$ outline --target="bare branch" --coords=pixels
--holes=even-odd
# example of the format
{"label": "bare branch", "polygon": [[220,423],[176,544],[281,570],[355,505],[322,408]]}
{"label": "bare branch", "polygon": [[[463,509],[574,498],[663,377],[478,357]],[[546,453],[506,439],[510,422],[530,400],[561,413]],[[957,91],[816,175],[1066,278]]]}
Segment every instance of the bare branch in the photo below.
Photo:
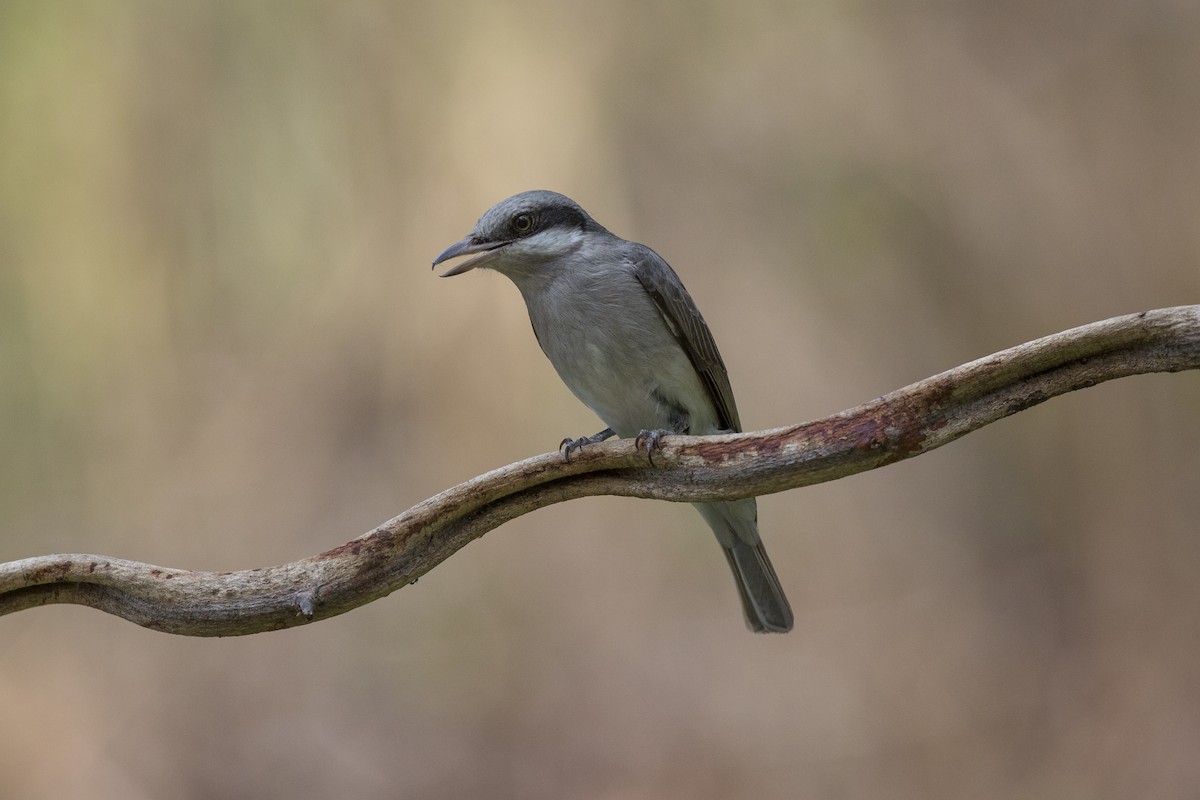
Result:
{"label": "bare branch", "polygon": [[760,495],[823,482],[883,466],[937,448],[987,424],[1064,393],[1128,375],[1200,369],[1200,306],[1182,306],[1115,318],[1062,332],[973,361],[825,419],[761,432],[706,437],[666,436],[651,467],[629,440],[587,446],[566,464],[559,453],[542,455],[490,472],[432,497],[360,537],[319,555],[279,566],[228,573],[186,571],[93,555],[49,555],[0,564],[0,615],[56,602],[89,605],[152,629],[193,636],[243,635],[288,627],[334,616],[386,595],[416,580],[469,542],[505,522],[543,506],[583,496],[608,494],[678,501],[704,501]]}

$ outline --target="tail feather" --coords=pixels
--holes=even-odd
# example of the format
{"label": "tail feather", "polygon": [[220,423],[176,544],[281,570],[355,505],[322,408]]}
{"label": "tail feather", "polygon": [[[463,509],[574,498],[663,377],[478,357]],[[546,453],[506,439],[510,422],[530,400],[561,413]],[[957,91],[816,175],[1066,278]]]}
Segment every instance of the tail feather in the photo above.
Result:
{"label": "tail feather", "polygon": [[773,567],[761,543],[754,545],[738,542],[731,547],[723,549],[737,585],[747,625],[755,633],[785,633],[792,629],[794,620],[792,611]]}
{"label": "tail feather", "polygon": [[712,529],[721,545],[736,582],[747,625],[753,632],[770,632],[783,633],[791,630],[794,622],[793,614],[776,573],[759,537],[757,526],[757,510],[755,501],[751,499],[741,501],[698,504],[694,505]]}

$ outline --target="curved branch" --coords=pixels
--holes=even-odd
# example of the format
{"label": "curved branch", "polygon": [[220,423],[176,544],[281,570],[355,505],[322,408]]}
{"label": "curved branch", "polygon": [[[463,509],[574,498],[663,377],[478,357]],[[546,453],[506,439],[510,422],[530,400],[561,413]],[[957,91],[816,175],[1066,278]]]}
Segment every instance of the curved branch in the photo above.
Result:
{"label": "curved branch", "polygon": [[53,603],[77,603],[100,609],[152,629],[194,636],[242,635],[294,626],[344,613],[410,584],[468,543],[505,522],[540,507],[583,496],[609,494],[678,501],[708,501],[766,494],[823,482],[883,466],[939,447],[983,426],[1064,393],[1128,375],[1200,369],[1200,306],[1182,306],[1115,318],[1055,334],[976,360],[824,419],[766,431],[705,437],[666,436],[650,466],[629,440],[590,445],[565,464],[560,453],[545,454],[498,469],[442,492],[348,543],[309,558],[275,567],[220,573],[180,570],[94,555],[49,555],[0,564],[0,615]]}

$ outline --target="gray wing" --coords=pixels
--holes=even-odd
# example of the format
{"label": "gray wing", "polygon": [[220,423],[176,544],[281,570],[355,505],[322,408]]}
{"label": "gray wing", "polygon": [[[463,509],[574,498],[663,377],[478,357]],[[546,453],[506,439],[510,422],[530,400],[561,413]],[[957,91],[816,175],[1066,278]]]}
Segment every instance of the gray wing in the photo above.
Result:
{"label": "gray wing", "polygon": [[699,310],[674,271],[656,252],[642,245],[634,245],[630,254],[634,274],[652,299],[699,375],[718,414],[718,421],[722,429],[741,432],[740,421],[727,371],[712,335]]}

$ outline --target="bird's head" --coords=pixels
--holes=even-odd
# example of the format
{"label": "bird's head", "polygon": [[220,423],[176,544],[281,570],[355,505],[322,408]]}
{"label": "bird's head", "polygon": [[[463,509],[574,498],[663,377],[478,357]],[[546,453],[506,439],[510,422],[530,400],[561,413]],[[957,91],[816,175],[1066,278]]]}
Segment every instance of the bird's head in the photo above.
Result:
{"label": "bird's head", "polygon": [[443,273],[442,277],[457,275],[479,267],[491,268],[513,277],[538,270],[545,264],[574,252],[589,233],[607,233],[581,207],[568,197],[551,191],[535,190],[515,195],[497,203],[482,216],[468,236],[444,250],[433,262],[433,266],[461,256],[474,255]]}

